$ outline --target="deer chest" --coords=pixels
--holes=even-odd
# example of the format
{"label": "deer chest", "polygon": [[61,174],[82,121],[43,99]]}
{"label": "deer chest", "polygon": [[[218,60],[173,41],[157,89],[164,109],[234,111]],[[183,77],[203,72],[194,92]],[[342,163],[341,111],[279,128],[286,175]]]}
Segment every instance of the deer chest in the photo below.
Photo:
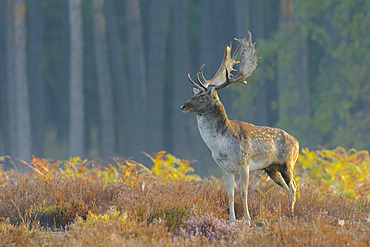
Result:
{"label": "deer chest", "polygon": [[201,137],[212,152],[212,155],[217,164],[224,170],[231,172],[238,172],[241,158],[240,151],[240,143],[234,138],[224,133],[219,132],[214,130],[214,129],[207,126],[203,126],[201,121],[198,120],[198,125]]}

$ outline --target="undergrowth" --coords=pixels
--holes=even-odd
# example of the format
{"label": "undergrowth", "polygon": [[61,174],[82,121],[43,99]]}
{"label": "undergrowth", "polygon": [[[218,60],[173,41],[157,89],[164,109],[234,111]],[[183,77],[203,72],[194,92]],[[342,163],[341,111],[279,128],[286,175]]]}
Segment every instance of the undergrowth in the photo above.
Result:
{"label": "undergrowth", "polygon": [[[190,161],[181,160],[163,152],[148,157],[154,162],[151,170],[132,160],[113,158],[110,163],[97,159],[89,161],[73,158],[67,161],[55,161],[33,157],[31,164],[24,164],[33,170],[28,174],[21,174],[14,170],[6,171],[0,170],[0,244],[5,245],[38,246],[46,245],[99,246],[199,246],[227,245],[298,246],[369,246],[370,224],[369,181],[369,154],[364,151],[346,150],[340,148],[333,150],[324,150],[313,152],[304,149],[296,166],[295,178],[300,186],[294,216],[290,217],[288,205],[288,195],[270,180],[264,172],[251,173],[248,202],[253,225],[247,226],[242,219],[243,209],[238,182],[236,186],[235,210],[238,220],[234,223],[228,222],[228,200],[224,181],[213,177],[202,179],[194,174]],[[10,159],[3,156],[0,160]]]}

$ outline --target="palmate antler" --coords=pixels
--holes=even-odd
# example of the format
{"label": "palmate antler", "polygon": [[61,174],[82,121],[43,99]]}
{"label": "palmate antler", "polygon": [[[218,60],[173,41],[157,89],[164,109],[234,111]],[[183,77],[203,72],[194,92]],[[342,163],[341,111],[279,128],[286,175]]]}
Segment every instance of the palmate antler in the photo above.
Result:
{"label": "palmate antler", "polygon": [[[258,60],[257,57],[257,50],[255,50],[255,43],[252,43],[252,36],[249,31],[249,40],[245,39],[234,39],[240,43],[238,48],[235,52],[233,57],[231,57],[231,44],[226,46],[224,58],[218,70],[212,79],[208,80],[204,77],[203,73],[204,65],[200,68],[200,70],[197,74],[198,85],[191,79],[189,73],[188,76],[189,80],[193,85],[199,89],[206,90],[210,86],[214,86],[216,90],[224,88],[233,83],[238,82],[246,84],[247,83],[245,80],[252,75],[253,71],[256,69]],[[235,76],[233,76],[229,73],[236,70],[233,68],[235,64],[240,64],[238,74]],[[240,61],[236,61],[236,58],[239,51],[240,51]]]}

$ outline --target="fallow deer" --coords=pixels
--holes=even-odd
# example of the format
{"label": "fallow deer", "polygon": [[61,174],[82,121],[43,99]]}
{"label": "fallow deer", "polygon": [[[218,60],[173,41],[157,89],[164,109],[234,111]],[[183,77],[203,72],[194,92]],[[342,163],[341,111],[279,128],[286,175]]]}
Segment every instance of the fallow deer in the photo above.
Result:
{"label": "fallow deer", "polygon": [[[227,188],[229,203],[229,215],[230,221],[235,221],[234,200],[234,174],[239,172],[241,181],[241,192],[244,208],[244,217],[249,225],[251,220],[247,204],[247,195],[249,176],[249,172],[262,169],[266,171],[270,178],[288,192],[290,199],[290,211],[294,211],[296,184],[293,178],[293,169],[299,153],[299,143],[295,138],[283,130],[269,127],[263,127],[235,120],[229,120],[224,107],[217,94],[217,90],[224,88],[233,83],[238,82],[246,84],[246,79],[251,76],[257,66],[257,52],[249,31],[249,39],[235,39],[240,45],[231,58],[231,46],[226,46],[224,58],[217,72],[211,80],[205,80],[203,73],[204,64],[196,76],[198,84],[194,82],[188,73],[189,80],[193,86],[194,96],[181,106],[182,111],[196,114],[199,131],[203,140],[212,152],[212,156],[223,172]],[[235,77],[229,72],[236,71],[233,67],[239,63],[239,71]],[[236,61],[236,56],[240,50],[240,61]]]}

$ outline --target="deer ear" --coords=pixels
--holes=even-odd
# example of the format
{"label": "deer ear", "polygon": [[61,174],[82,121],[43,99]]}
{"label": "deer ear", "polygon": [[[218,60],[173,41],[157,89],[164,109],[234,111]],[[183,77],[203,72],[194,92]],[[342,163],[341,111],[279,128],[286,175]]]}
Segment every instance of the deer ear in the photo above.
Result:
{"label": "deer ear", "polygon": [[194,88],[193,87],[193,91],[194,95],[198,95],[196,94],[200,93],[200,89]]}

